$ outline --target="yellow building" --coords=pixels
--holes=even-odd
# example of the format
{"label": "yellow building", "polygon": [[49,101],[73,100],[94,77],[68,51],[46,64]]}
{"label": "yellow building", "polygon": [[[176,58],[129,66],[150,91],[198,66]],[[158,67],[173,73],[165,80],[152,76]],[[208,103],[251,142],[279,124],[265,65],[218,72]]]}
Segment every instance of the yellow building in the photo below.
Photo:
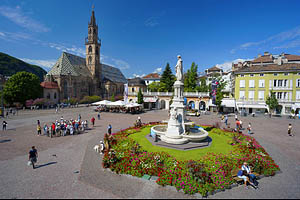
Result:
{"label": "yellow building", "polygon": [[272,55],[266,52],[265,55],[259,57],[250,62],[245,65],[241,65],[234,73],[235,79],[235,84],[234,93],[238,111],[244,110],[248,113],[253,113],[257,112],[264,113],[268,111],[268,107],[265,102],[271,91],[275,92],[276,98],[278,99],[279,105],[276,110],[276,114],[289,115],[292,109],[298,113],[300,108],[300,56],[296,55],[284,54],[277,56]]}

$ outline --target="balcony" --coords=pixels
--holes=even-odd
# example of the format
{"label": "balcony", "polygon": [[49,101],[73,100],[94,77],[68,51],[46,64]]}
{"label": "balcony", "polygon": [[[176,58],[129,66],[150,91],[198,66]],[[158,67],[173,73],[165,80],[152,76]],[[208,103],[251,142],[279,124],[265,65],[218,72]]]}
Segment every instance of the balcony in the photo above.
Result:
{"label": "balcony", "polygon": [[274,91],[283,90],[293,90],[293,88],[291,87],[270,87],[269,89]]}
{"label": "balcony", "polygon": [[[184,95],[186,97],[199,97],[197,98],[204,97],[209,97],[209,93],[201,92],[184,92],[183,96]],[[143,92],[143,95],[146,96],[166,96],[171,97],[173,96],[173,92]],[[138,92],[129,92],[128,95],[131,96],[137,96]]]}

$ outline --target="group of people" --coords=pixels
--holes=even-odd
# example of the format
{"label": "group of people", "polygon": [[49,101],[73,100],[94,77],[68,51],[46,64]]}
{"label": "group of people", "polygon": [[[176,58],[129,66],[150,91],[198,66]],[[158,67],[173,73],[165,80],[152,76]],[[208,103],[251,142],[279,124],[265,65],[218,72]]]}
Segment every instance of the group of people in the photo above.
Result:
{"label": "group of people", "polygon": [[[234,131],[239,132],[243,129],[243,124],[242,120],[238,119],[238,117],[236,113],[235,115],[235,119],[236,129],[235,127]],[[225,125],[228,126],[229,126],[228,121],[228,115],[222,115],[222,121],[224,121]],[[248,134],[253,134],[252,129],[252,124],[249,122],[247,129],[248,130]]]}
{"label": "group of people", "polygon": [[[79,114],[77,120],[69,119],[71,120],[65,120],[62,115],[60,119],[61,120],[55,120],[57,121],[51,123],[51,125],[44,124],[43,129],[44,135],[45,135],[52,138],[53,137],[70,135],[79,134],[85,131],[88,127],[88,120],[83,120],[81,119],[81,115]],[[39,136],[42,135],[42,128],[39,120],[37,120],[37,133]],[[93,116],[91,119],[91,123],[94,127],[95,123],[95,119]],[[100,113],[97,118],[100,119]]]}
{"label": "group of people", "polygon": [[258,187],[258,183],[256,179],[258,178],[253,174],[251,169],[247,162],[244,162],[242,166],[237,175],[239,178],[244,180],[244,185],[247,190],[248,188],[247,184],[248,184],[255,188],[256,190]]}

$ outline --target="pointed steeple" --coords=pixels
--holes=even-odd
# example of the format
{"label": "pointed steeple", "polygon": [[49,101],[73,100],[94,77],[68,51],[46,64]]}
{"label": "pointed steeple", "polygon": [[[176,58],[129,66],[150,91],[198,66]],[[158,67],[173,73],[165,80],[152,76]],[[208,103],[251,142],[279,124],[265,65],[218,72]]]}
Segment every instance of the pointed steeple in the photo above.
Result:
{"label": "pointed steeple", "polygon": [[89,25],[94,26],[96,26],[96,21],[94,11],[94,4],[92,7],[92,13],[91,20],[89,24]]}

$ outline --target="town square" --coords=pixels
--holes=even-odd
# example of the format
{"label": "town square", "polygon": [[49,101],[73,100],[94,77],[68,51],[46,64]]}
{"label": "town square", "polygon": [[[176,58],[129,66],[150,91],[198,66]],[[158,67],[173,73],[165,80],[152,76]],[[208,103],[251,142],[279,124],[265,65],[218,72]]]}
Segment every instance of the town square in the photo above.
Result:
{"label": "town square", "polygon": [[[25,1],[13,2],[5,0],[0,4],[0,36],[0,93],[1,97],[0,114],[2,126],[0,133],[0,199],[14,198],[77,199],[129,198],[192,199],[204,198],[213,199],[270,199],[296,199],[300,197],[300,131],[300,75],[299,26],[296,13],[297,1],[289,0],[290,5],[273,1],[270,9],[265,12],[270,2],[262,1],[254,18],[247,12],[258,2],[222,1],[196,1],[180,2],[168,0],[161,4],[157,1],[78,1],[74,2],[64,1]],[[241,23],[250,25],[245,30],[241,30]],[[272,15],[267,26],[264,19]],[[63,10],[72,4],[71,10]],[[279,7],[283,13],[275,12]],[[232,18],[233,10],[237,16]],[[239,16],[244,8],[243,17]],[[56,10],[55,16],[50,10]],[[286,22],[284,27],[280,21]]]}

